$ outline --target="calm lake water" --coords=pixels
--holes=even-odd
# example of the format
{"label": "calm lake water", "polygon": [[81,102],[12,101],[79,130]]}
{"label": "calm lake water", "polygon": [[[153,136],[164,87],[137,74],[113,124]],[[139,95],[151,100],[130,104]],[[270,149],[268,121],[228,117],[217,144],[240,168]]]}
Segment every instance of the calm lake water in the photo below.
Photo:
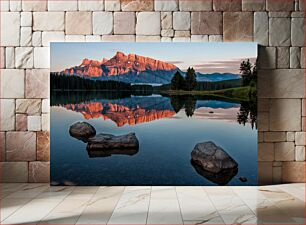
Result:
{"label": "calm lake water", "polygon": [[[51,181],[53,185],[186,185],[257,185],[257,130],[248,121],[245,125],[237,123],[237,115],[243,108],[240,103],[214,99],[197,98],[192,96],[176,97],[169,98],[157,95],[149,96],[111,97],[104,98],[98,97],[81,98],[74,96],[69,98],[56,96],[52,97],[51,118]],[[87,152],[86,143],[69,136],[69,126],[78,121],[85,121],[93,125],[98,133],[106,133],[118,135],[134,132],[139,140],[140,146],[138,150],[129,150],[105,154],[97,152]],[[212,141],[223,148],[238,164],[238,170],[228,175],[215,176],[205,173],[191,163],[191,153],[193,148],[198,142]],[[240,182],[239,177],[246,177],[248,182]]]}

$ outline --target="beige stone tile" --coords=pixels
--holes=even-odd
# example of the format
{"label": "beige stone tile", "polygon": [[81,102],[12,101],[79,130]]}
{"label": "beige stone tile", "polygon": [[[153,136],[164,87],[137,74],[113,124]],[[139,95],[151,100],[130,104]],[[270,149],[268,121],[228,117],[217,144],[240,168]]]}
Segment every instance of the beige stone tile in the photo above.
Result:
{"label": "beige stone tile", "polygon": [[280,0],[282,1],[276,0],[267,0],[266,3],[267,12],[268,11],[293,11],[294,7],[294,0]]}
{"label": "beige stone tile", "polygon": [[295,149],[294,142],[278,142],[280,143],[275,143],[275,160],[278,161],[294,161],[295,157]]}
{"label": "beige stone tile", "polygon": [[6,137],[6,159],[9,161],[32,161],[36,159],[36,133],[32,132],[7,132]]}
{"label": "beige stone tile", "polygon": [[295,132],[287,132],[287,139],[285,139],[289,142],[294,142],[295,140]]}
{"label": "beige stone tile", "polygon": [[19,46],[20,38],[20,13],[16,12],[1,12],[1,31],[0,42],[1,46]]}
{"label": "beige stone tile", "polygon": [[287,136],[286,132],[265,132],[264,135],[264,141],[267,142],[281,142],[286,141],[287,137]]}
{"label": "beige stone tile", "polygon": [[301,162],[305,161],[305,146],[296,146],[295,149],[295,161],[303,161]]}
{"label": "beige stone tile", "polygon": [[32,28],[30,27],[21,27],[20,46],[31,46],[32,40]]}
{"label": "beige stone tile", "polygon": [[223,42],[223,35],[209,35],[209,42]]}
{"label": "beige stone tile", "polygon": [[32,70],[27,70],[26,73],[26,98],[49,98],[49,70],[45,69],[34,69]]}
{"label": "beige stone tile", "polygon": [[301,63],[300,65],[301,59],[301,49],[298,47],[290,47],[290,68],[298,69],[301,68]]}
{"label": "beige stone tile", "polygon": [[242,10],[245,11],[264,11],[265,9],[265,0],[242,0]]}
{"label": "beige stone tile", "polygon": [[194,0],[191,5],[190,2],[190,0],[179,0],[179,7],[180,11],[212,11],[212,0]]}
{"label": "beige stone tile", "polygon": [[1,69],[0,71],[1,75],[0,94],[1,98],[23,98],[24,96],[24,72],[23,70],[11,69]]}
{"label": "beige stone tile", "polygon": [[49,113],[50,111],[50,99],[43,99],[42,102],[42,113]]}
{"label": "beige stone tile", "polygon": [[161,28],[164,29],[172,29],[173,27],[173,20],[172,13],[170,12],[161,12]]}
{"label": "beige stone tile", "polygon": [[74,34],[78,35],[79,34],[81,35],[92,34],[92,13],[90,12],[66,12],[65,25],[65,33],[69,35],[73,35]]}
{"label": "beige stone tile", "polygon": [[189,37],[190,39],[190,31],[188,30],[189,31],[184,31],[176,30],[174,36],[177,37]]}
{"label": "beige stone tile", "polygon": [[108,0],[106,1],[105,2],[105,11],[120,11],[120,0]]}
{"label": "beige stone tile", "polygon": [[258,161],[274,161],[274,143],[258,143]]}
{"label": "beige stone tile", "polygon": [[288,69],[290,66],[290,48],[288,47],[277,47],[277,68]]}
{"label": "beige stone tile", "polygon": [[[140,12],[137,14],[136,33],[138,35],[160,35],[161,26],[160,19],[160,12]],[[147,25],[147,21],[150,21],[150,26]]]}
{"label": "beige stone tile", "polygon": [[114,34],[135,34],[136,15],[135,14],[134,12],[115,12],[114,15]]}
{"label": "beige stone tile", "polygon": [[6,64],[6,58],[5,60],[6,55],[6,51],[4,47],[1,47],[0,50],[0,69],[5,68]]}
{"label": "beige stone tile", "polygon": [[242,9],[242,4],[241,0],[230,0],[226,1],[220,0],[213,0],[213,7],[214,11],[230,11],[234,12],[237,11],[241,11]]}
{"label": "beige stone tile", "polygon": [[[27,27],[31,27],[32,25],[32,12],[21,12],[21,26]],[[17,1],[12,1],[15,2],[19,2]]]}
{"label": "beige stone tile", "polygon": [[43,0],[22,0],[22,10],[25,11],[46,11],[47,9],[47,1]]}
{"label": "beige stone tile", "polygon": [[276,48],[274,47],[263,47],[259,46],[258,51],[258,68],[263,69],[275,69],[276,67]]}
{"label": "beige stone tile", "polygon": [[208,42],[208,35],[191,35],[191,42]]}
{"label": "beige stone tile", "polygon": [[223,29],[224,41],[253,41],[253,14],[249,12],[225,12],[223,15]]}
{"label": "beige stone tile", "polygon": [[152,11],[154,7],[154,0],[121,0],[121,7],[122,11]]}
{"label": "beige stone tile", "polygon": [[13,99],[0,99],[0,109],[1,107],[0,114],[0,119],[1,117],[0,124],[0,131],[10,131],[15,129],[15,100]]}
{"label": "beige stone tile", "polygon": [[284,162],[282,168],[282,182],[301,182],[305,182],[305,162]]}
{"label": "beige stone tile", "polygon": [[304,42],[305,37],[304,32],[304,18],[292,18],[291,23],[291,40],[292,46],[297,46],[301,47],[305,46],[305,40]]}
{"label": "beige stone tile", "polygon": [[65,37],[65,41],[68,42],[84,42],[85,40],[85,35],[66,35]]}
{"label": "beige stone tile", "polygon": [[15,48],[15,67],[18,68],[23,68],[21,69],[28,68],[33,68],[33,48],[31,47],[19,47]]}
{"label": "beige stone tile", "polygon": [[136,42],[160,42],[161,37],[159,36],[136,36]]}
{"label": "beige stone tile", "polygon": [[81,11],[102,11],[104,8],[104,0],[78,0],[78,9]]}
{"label": "beige stone tile", "polygon": [[49,183],[50,181],[50,163],[48,162],[29,162],[29,182],[38,183]]}
{"label": "beige stone tile", "polygon": [[50,42],[64,42],[65,38],[65,36],[64,32],[59,31],[55,32],[50,32],[46,31],[48,32],[42,32],[42,45],[45,46],[50,46]]}
{"label": "beige stone tile", "polygon": [[38,161],[49,161],[50,159],[50,136],[49,132],[45,131],[40,131],[42,132],[37,132],[37,157],[36,157]]}
{"label": "beige stone tile", "polygon": [[16,114],[16,131],[27,131],[27,115],[25,114]]}
{"label": "beige stone tile", "polygon": [[190,14],[189,12],[174,12],[173,15],[173,29],[176,30],[190,30],[191,23]]}
{"label": "beige stone tile", "polygon": [[285,46],[290,46],[291,41],[290,34],[290,18],[270,18],[269,21],[269,45],[272,46],[278,46],[276,47]]}
{"label": "beige stone tile", "polygon": [[304,138],[306,137],[305,132],[296,132],[295,135],[295,144],[298,145],[305,146],[306,143],[305,142],[306,139]]}
{"label": "beige stone tile", "polygon": [[222,13],[216,12],[192,12],[191,15],[191,33],[194,34],[222,34],[223,20]]}
{"label": "beige stone tile", "polygon": [[258,75],[258,96],[261,98],[303,98],[305,89],[303,84],[304,82],[304,71],[300,69],[291,70],[289,69],[278,69],[276,70],[259,70]]}
{"label": "beige stone tile", "polygon": [[50,68],[50,48],[48,47],[35,47],[34,50],[34,68],[38,69],[43,68]]}
{"label": "beige stone tile", "polygon": [[85,41],[88,42],[100,42],[101,40],[101,36],[99,35],[86,35],[85,37]]}
{"label": "beige stone tile", "polygon": [[154,1],[154,10],[157,11],[177,11],[178,9],[179,3],[178,5],[179,1],[180,0],[169,0],[165,1]]}
{"label": "beige stone tile", "polygon": [[41,116],[33,115],[35,116],[28,116],[27,118],[28,130],[31,131],[41,131],[42,129]]}
{"label": "beige stone tile", "polygon": [[259,112],[257,116],[257,126],[259,131],[268,131],[269,129],[269,113],[267,112]]}
{"label": "beige stone tile", "polygon": [[5,139],[5,132],[0,132],[0,162],[5,161],[5,142],[6,144]]}
{"label": "beige stone tile", "polygon": [[1,177],[1,182],[28,182],[28,162],[0,162],[2,174]]}
{"label": "beige stone tile", "polygon": [[35,31],[34,33],[33,31],[32,38],[32,44],[34,47],[38,47],[42,46],[42,32],[40,31]]}
{"label": "beige stone tile", "polygon": [[41,115],[42,129],[44,131],[50,131],[50,114],[45,114],[45,113]]}
{"label": "beige stone tile", "polygon": [[1,200],[1,210],[0,208],[1,215],[1,219],[2,221],[6,219],[7,217],[11,215],[16,211],[21,208],[33,199],[29,198],[23,198],[15,199],[5,198]]}
{"label": "beige stone tile", "polygon": [[254,15],[254,41],[263,46],[268,46],[269,42],[269,38],[268,21],[268,13],[266,12],[255,12]]}
{"label": "beige stone tile", "polygon": [[191,40],[191,38],[189,37],[175,37],[171,40],[174,42],[190,42]]}
{"label": "beige stone tile", "polygon": [[34,12],[33,15],[33,30],[36,31],[63,31],[65,28],[64,22],[65,20],[64,12]]}
{"label": "beige stone tile", "polygon": [[260,185],[264,185],[271,184],[273,179],[272,168],[272,162],[258,162],[258,184]]}
{"label": "beige stone tile", "polygon": [[3,0],[5,1],[1,1],[0,4],[1,12],[4,12],[9,11],[9,0]]}
{"label": "beige stone tile", "polygon": [[48,11],[77,11],[78,9],[78,0],[71,0],[67,1],[63,0],[48,0]]}
{"label": "beige stone tile", "polygon": [[41,101],[40,99],[16,99],[16,113],[24,113],[30,115],[36,115],[40,114],[42,110]]}
{"label": "beige stone tile", "polygon": [[271,101],[270,112],[270,130],[275,131],[300,131],[301,129],[301,100],[299,99],[276,99]]}
{"label": "beige stone tile", "polygon": [[112,34],[113,30],[113,13],[111,12],[93,12],[93,34],[103,35],[108,34]]}
{"label": "beige stone tile", "polygon": [[110,42],[108,41],[117,42],[135,42],[135,35],[103,35],[102,37],[102,41],[105,42]]}
{"label": "beige stone tile", "polygon": [[174,35],[174,30],[172,29],[168,29],[164,30],[161,30],[161,36],[164,37],[173,37]]}
{"label": "beige stone tile", "polygon": [[11,69],[15,68],[15,51],[14,47],[6,47],[5,50],[5,65],[7,69]]}

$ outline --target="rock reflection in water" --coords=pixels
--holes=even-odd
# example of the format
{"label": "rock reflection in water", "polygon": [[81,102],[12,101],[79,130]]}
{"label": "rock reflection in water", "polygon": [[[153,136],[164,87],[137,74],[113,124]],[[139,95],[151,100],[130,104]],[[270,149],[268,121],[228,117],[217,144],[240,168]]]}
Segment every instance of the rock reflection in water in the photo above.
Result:
{"label": "rock reflection in water", "polygon": [[232,179],[238,172],[238,168],[237,168],[222,170],[218,173],[215,173],[204,170],[192,160],[191,159],[191,163],[194,168],[198,174],[202,176],[212,182],[219,185],[225,185],[229,183]]}
{"label": "rock reflection in water", "polygon": [[139,148],[129,148],[125,149],[115,149],[97,150],[88,150],[87,148],[88,155],[90,158],[103,157],[109,157],[113,155],[125,155],[132,156],[138,153]]}

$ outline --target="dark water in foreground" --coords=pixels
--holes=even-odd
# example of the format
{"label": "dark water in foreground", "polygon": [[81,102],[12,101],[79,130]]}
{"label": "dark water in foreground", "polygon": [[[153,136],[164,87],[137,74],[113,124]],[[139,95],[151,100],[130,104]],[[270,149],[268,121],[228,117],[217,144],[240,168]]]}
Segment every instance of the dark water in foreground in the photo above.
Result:
{"label": "dark water in foreground", "polygon": [[[92,98],[84,100],[76,98],[72,101],[63,102],[58,97],[52,99],[51,116],[51,181],[53,185],[180,185],[239,185],[257,185],[257,130],[248,123],[244,125],[237,122],[237,114],[241,108],[240,103],[213,99],[200,99],[190,96],[171,98],[158,95],[151,96],[134,96],[122,98]],[[87,152],[85,143],[70,136],[68,131],[70,125],[78,121],[87,121],[95,127],[98,133],[107,133],[117,135],[135,132],[140,144],[139,149],[114,152],[108,152],[109,157],[99,152]],[[213,175],[201,170],[191,162],[191,151],[196,144],[205,141],[212,141],[223,148],[239,164],[238,171],[232,171],[228,174]],[[248,181],[243,183],[238,179],[242,176],[246,177]]]}

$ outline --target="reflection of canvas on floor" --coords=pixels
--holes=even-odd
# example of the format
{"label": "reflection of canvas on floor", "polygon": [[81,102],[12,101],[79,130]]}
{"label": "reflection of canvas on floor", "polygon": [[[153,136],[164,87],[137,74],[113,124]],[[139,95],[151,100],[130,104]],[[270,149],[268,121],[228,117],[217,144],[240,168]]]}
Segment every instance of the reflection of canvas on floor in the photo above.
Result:
{"label": "reflection of canvas on floor", "polygon": [[[257,45],[252,43],[51,43],[51,185],[235,185],[257,185],[257,132],[256,128],[257,106],[257,73],[256,69]],[[71,54],[65,54],[69,48]]]}

